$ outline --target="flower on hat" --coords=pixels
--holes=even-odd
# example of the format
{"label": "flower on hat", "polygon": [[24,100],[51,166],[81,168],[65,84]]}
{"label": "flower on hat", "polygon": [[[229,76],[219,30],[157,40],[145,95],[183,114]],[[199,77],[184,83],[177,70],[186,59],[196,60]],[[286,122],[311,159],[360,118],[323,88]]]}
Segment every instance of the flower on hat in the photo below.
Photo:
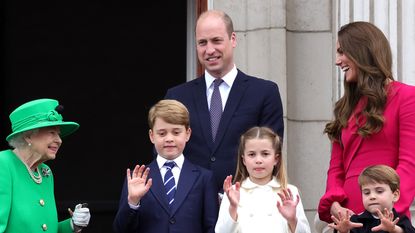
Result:
{"label": "flower on hat", "polygon": [[62,121],[63,118],[61,114],[60,114],[56,111],[55,110],[51,110],[51,112],[50,110],[47,116],[47,120],[50,121]]}

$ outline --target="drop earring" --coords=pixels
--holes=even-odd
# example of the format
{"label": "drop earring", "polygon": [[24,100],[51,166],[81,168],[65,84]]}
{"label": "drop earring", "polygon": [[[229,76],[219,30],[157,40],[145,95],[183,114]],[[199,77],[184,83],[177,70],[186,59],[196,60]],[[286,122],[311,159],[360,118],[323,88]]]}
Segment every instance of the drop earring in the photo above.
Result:
{"label": "drop earring", "polygon": [[28,145],[30,148],[32,144],[29,142]]}

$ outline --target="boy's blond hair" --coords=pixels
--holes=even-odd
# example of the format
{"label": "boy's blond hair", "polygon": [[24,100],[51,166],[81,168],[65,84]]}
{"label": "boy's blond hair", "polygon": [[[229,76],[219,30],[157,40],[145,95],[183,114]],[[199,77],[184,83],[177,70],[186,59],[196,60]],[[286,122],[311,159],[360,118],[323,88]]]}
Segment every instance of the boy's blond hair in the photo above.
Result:
{"label": "boy's blond hair", "polygon": [[190,118],[188,109],[180,102],[176,100],[169,99],[161,100],[151,107],[149,111],[148,118],[149,129],[153,129],[154,125],[156,119],[159,118],[170,124],[182,125],[185,126],[186,130],[190,128]]}

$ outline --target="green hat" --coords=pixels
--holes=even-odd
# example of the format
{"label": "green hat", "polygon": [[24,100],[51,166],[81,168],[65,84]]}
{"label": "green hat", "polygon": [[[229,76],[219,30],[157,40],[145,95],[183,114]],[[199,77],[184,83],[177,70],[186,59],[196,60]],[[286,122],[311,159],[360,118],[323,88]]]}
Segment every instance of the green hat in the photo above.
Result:
{"label": "green hat", "polygon": [[9,141],[14,136],[19,133],[30,130],[44,127],[55,126],[60,126],[60,136],[63,137],[72,133],[78,129],[79,124],[74,122],[64,122],[62,115],[58,112],[64,108],[57,102],[59,101],[52,99],[38,99],[26,103],[20,106],[11,113],[9,117],[11,122],[12,128],[12,133],[7,136],[6,140]]}

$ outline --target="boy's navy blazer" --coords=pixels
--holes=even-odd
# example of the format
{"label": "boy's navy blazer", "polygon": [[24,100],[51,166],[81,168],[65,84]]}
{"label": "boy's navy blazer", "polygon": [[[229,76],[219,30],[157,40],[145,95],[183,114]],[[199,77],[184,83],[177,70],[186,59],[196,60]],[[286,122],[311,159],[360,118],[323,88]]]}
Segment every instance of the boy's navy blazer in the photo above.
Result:
{"label": "boy's navy blazer", "polygon": [[150,168],[149,176],[152,180],[152,185],[149,190],[140,202],[140,207],[136,210],[131,209],[128,204],[128,191],[126,178],[123,186],[118,211],[113,224],[114,231],[118,233],[166,233],[170,232],[191,233],[214,233],[214,228],[217,220],[219,205],[216,184],[212,172],[208,170],[193,164],[185,158],[181,171],[173,205],[170,210],[160,171],[156,159],[147,166]]}
{"label": "boy's navy blazer", "polygon": [[184,153],[189,160],[196,164],[214,171],[218,189],[222,188],[224,180],[228,175],[234,175],[236,168],[237,148],[239,144],[239,138],[245,131],[254,126],[268,126],[282,138],[284,133],[283,110],[280,94],[277,84],[271,81],[249,76],[239,70],[228,97],[214,143],[212,139],[209,109],[207,100],[205,76],[192,80],[169,89],[166,94],[165,99],[174,99],[183,103],[189,109],[192,132],[190,139],[185,148]]}

